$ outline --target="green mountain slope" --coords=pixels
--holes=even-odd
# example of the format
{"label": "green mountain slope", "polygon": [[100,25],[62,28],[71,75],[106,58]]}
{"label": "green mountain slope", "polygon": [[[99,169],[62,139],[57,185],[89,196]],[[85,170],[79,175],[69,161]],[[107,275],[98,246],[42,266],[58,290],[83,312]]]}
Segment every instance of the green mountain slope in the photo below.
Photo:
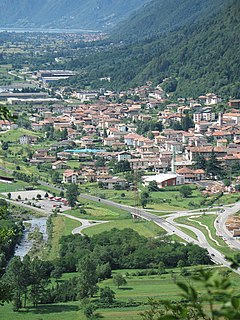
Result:
{"label": "green mountain slope", "polygon": [[25,26],[34,27],[69,28],[98,29],[96,30],[108,29],[123,19],[127,17],[135,10],[136,10],[150,0],[40,0],[0,0],[0,26],[24,27]]}
{"label": "green mountain slope", "polygon": [[154,0],[145,5],[135,12],[128,18],[122,22],[118,24],[118,26],[113,29],[112,34],[113,39],[128,41],[138,40],[158,34],[171,31],[176,28],[196,22],[200,19],[208,17],[214,12],[218,11],[227,0],[167,0],[169,1],[161,0]]}
{"label": "green mountain slope", "polygon": [[[155,83],[160,83],[165,77],[174,77],[177,81],[176,94],[186,96],[197,96],[206,92],[211,91],[217,92],[221,94],[231,95],[236,97],[240,96],[239,80],[240,50],[240,4],[239,0],[232,1],[228,1],[228,5],[215,15],[207,19],[204,19],[195,24],[187,25],[175,31],[131,45],[127,45],[109,49],[103,52],[82,57],[71,62],[68,67],[76,68],[81,68],[83,74],[75,79],[71,79],[72,84],[82,87],[86,84],[90,84],[94,87],[103,87],[115,89],[125,89],[143,84],[150,79]],[[111,83],[100,82],[97,78],[111,76]]]}

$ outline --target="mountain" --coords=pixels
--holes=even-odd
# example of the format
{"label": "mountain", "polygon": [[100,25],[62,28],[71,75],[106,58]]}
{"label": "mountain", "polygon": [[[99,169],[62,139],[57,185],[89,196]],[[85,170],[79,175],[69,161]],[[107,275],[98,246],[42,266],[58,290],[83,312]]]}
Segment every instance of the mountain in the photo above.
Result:
{"label": "mountain", "polygon": [[0,0],[0,27],[32,27],[55,28],[71,28],[84,29],[105,30],[109,29],[123,19],[129,16],[133,11],[138,9],[150,0],[40,0]]}
{"label": "mountain", "polygon": [[138,10],[131,14],[129,18],[119,23],[112,31],[112,38],[116,40],[134,41],[155,35],[173,30],[176,28],[194,23],[203,18],[209,17],[213,13],[219,10],[226,2],[226,0],[166,0],[154,0],[144,5]]}
{"label": "mountain", "polygon": [[[115,47],[110,46],[103,52],[82,57],[70,62],[68,68],[81,68],[82,75],[70,80],[73,85],[81,87],[88,85],[95,87],[104,87],[116,90],[125,89],[144,84],[150,80],[155,84],[160,83],[166,78],[171,78],[174,85],[169,84],[168,89],[174,91],[176,95],[189,96],[197,96],[211,91],[225,95],[236,97],[240,97],[239,67],[240,63],[240,0],[226,0],[224,5],[219,11],[213,12],[210,16],[201,18],[195,23],[189,23],[172,31],[162,34],[131,44],[121,44]],[[111,76],[111,82],[104,82],[97,79]]]}

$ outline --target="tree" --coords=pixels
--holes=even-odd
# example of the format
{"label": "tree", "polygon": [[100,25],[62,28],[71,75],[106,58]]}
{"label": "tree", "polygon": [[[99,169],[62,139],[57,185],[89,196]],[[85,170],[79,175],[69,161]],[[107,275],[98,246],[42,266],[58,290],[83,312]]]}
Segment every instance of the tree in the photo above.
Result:
{"label": "tree", "polygon": [[52,272],[51,273],[51,277],[55,278],[56,279],[62,278],[61,277],[63,272],[63,268],[60,266],[56,265]]}
{"label": "tree", "polygon": [[152,181],[150,181],[148,185],[148,191],[152,192],[157,191],[159,191],[159,189],[156,181],[154,180]]}
{"label": "tree", "polygon": [[158,274],[160,275],[166,273],[166,269],[164,268],[166,268],[164,262],[162,261],[160,261],[158,265]]}
{"label": "tree", "polygon": [[144,209],[149,201],[149,193],[145,192],[144,191],[141,195],[141,200],[140,198],[141,205]]}
{"label": "tree", "polygon": [[78,265],[78,270],[80,274],[78,280],[77,288],[78,290],[78,298],[81,299],[91,297],[96,293],[98,289],[97,284],[97,278],[96,267],[95,263],[91,257],[89,256],[85,256],[85,257],[81,259]]}
{"label": "tree", "polygon": [[101,167],[105,166],[105,159],[100,157],[99,156],[95,163],[96,168],[97,167]]}
{"label": "tree", "polygon": [[67,140],[68,136],[68,133],[67,128],[64,128],[61,132],[61,139],[63,140]]}
{"label": "tree", "polygon": [[181,269],[185,266],[185,262],[181,259],[180,259],[177,264],[177,267]]}
{"label": "tree", "polygon": [[8,151],[9,146],[8,142],[4,142],[3,140],[2,145],[2,150],[6,151],[7,149]]}
{"label": "tree", "polygon": [[0,281],[0,306],[4,304],[5,302],[9,303],[11,301],[12,297],[12,290],[11,286],[7,283],[2,282],[4,281]]}
{"label": "tree", "polygon": [[112,304],[114,302],[115,298],[115,292],[108,287],[105,287],[100,289],[100,301],[107,304]]}
{"label": "tree", "polygon": [[12,115],[8,108],[5,106],[1,105],[0,108],[0,119],[3,120],[10,120],[12,121],[16,119],[16,116]]}
{"label": "tree", "polygon": [[240,184],[238,184],[235,186],[235,189],[238,193],[240,190]]}
{"label": "tree", "polygon": [[[98,280],[102,280],[107,279],[111,277],[111,267],[109,262],[103,264],[99,264],[96,269],[97,275]],[[98,252],[99,254],[99,249]]]}
{"label": "tree", "polygon": [[207,173],[213,176],[218,176],[220,175],[222,170],[220,166],[220,163],[217,159],[216,155],[214,151],[212,151],[209,159],[206,164],[206,167]]}
{"label": "tree", "polygon": [[66,200],[67,199],[70,206],[72,208],[74,207],[77,201],[77,198],[79,194],[78,187],[76,184],[71,184],[67,186],[66,196]]}
{"label": "tree", "polygon": [[7,277],[5,278],[9,281],[8,282],[12,288],[12,297],[13,307],[14,311],[18,311],[22,306],[22,296],[24,289],[24,284],[22,274],[22,263],[20,257],[14,257],[11,261],[8,268],[7,273]]}
{"label": "tree", "polygon": [[182,128],[184,131],[188,131],[189,128],[194,128],[194,123],[191,117],[190,117],[188,113],[182,118],[181,123]]}
{"label": "tree", "polygon": [[93,319],[94,317],[94,312],[96,311],[97,307],[92,303],[88,303],[84,305],[83,309],[84,315],[85,315],[87,319]]}
{"label": "tree", "polygon": [[129,161],[125,160],[120,160],[122,161],[117,162],[115,166],[114,171],[118,173],[119,172],[126,172],[131,170],[130,164]]}
{"label": "tree", "polygon": [[120,274],[117,274],[113,276],[113,282],[118,288],[118,290],[120,286],[125,286],[127,283],[126,279]]}
{"label": "tree", "polygon": [[52,178],[52,182],[54,183],[58,183],[60,178],[60,176],[59,172],[55,171],[52,173],[52,177],[50,178]]}
{"label": "tree", "polygon": [[192,194],[192,190],[190,186],[184,185],[180,187],[179,191],[182,197],[187,198],[191,196]]}
{"label": "tree", "polygon": [[206,160],[203,156],[198,153],[196,156],[194,167],[197,169],[204,169],[205,171],[206,167]]}

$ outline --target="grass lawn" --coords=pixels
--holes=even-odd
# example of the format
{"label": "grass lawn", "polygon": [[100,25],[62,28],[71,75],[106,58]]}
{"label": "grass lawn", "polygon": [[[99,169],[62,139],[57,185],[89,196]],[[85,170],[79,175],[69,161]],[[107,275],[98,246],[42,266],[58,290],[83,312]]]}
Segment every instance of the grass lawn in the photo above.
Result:
{"label": "grass lawn", "polygon": [[0,307],[0,319],[9,320],[15,319],[16,320],[80,320],[84,320],[86,319],[82,312],[79,309],[80,302],[72,302],[70,303],[63,303],[48,305],[44,305],[40,306],[36,309],[30,309],[25,312],[13,312],[11,304],[5,304],[4,307]]}
{"label": "grass lawn", "polygon": [[[132,300],[146,303],[149,297],[160,299],[168,299],[172,300],[181,298],[180,291],[174,283],[170,268],[167,274],[148,276],[132,276],[131,274],[138,270],[119,270],[118,272],[126,275],[127,271],[129,275],[126,278],[127,282],[126,286],[119,289],[114,285],[112,279],[105,280],[98,285],[101,287],[109,286],[116,294],[117,300],[126,301]],[[0,318],[6,320],[10,320],[13,318],[17,320],[84,320],[86,319],[81,310],[79,310],[80,304],[77,300],[76,302],[60,303],[49,305],[44,305],[40,306],[36,309],[29,309],[28,312],[13,313],[11,304],[6,304],[2,307],[0,307]],[[117,320],[136,320],[141,319],[140,312],[145,310],[149,307],[146,305],[140,305],[139,307],[98,309],[97,312],[102,319]],[[230,276],[234,290],[239,294],[240,278],[237,274],[231,273]],[[171,271],[173,271],[177,281],[190,281],[194,283],[194,281],[187,277],[182,278],[179,268],[176,268]],[[71,274],[64,274],[61,280],[66,280],[77,274],[75,273]],[[202,287],[199,283],[195,283],[198,292],[202,292]],[[187,270],[194,272],[198,267],[191,267]]]}
{"label": "grass lawn", "polygon": [[127,211],[114,207],[101,203],[93,201],[80,198],[80,202],[87,213],[83,215],[84,214],[80,214],[79,209],[76,209],[65,211],[65,213],[68,213],[79,218],[85,219],[96,220],[108,220],[123,219],[127,219],[131,217],[131,216]]}
{"label": "grass lawn", "polygon": [[[213,197],[209,197],[208,199],[204,198],[199,190],[192,186],[192,195],[187,198],[183,198],[180,194],[179,190],[179,186],[175,186],[177,187],[165,188],[160,190],[156,192],[150,192],[150,202],[147,204],[146,209],[150,209],[162,211],[172,210],[176,210],[195,209],[206,207],[205,200],[209,200]],[[110,200],[126,205],[135,206],[135,197],[133,191],[123,190],[116,190],[100,189],[97,183],[88,183],[82,187],[82,192],[101,197],[102,196]],[[147,188],[140,186],[139,198],[141,198],[141,192],[148,192]],[[232,197],[229,203],[236,201],[236,196],[235,199]]]}
{"label": "grass lawn", "polygon": [[0,139],[4,141],[14,142],[18,142],[20,137],[23,135],[40,136],[42,135],[34,131],[28,130],[23,128],[19,128],[15,130],[11,130],[0,134]]}
{"label": "grass lawn", "polygon": [[165,230],[155,224],[154,222],[150,221],[135,221],[131,219],[126,219],[124,220],[117,220],[102,224],[91,227],[84,230],[83,229],[83,233],[89,236],[95,235],[105,231],[109,231],[114,228],[120,229],[129,228],[130,228],[136,231],[141,235],[147,237],[153,237],[161,235],[166,234]]}
{"label": "grass lawn", "polygon": [[2,183],[1,181],[0,186],[0,193],[5,192],[12,192],[21,190],[25,190],[24,188],[25,186],[29,186],[29,183],[28,183],[21,181],[15,181],[17,182],[9,183]]}
{"label": "grass lawn", "polygon": [[[187,228],[182,226],[183,227],[179,227],[178,225],[178,228],[194,239],[197,239],[197,237],[195,233]],[[176,222],[181,223],[179,221]]]}
{"label": "grass lawn", "polygon": [[12,175],[8,173],[3,170],[0,169],[0,175],[3,176],[8,177],[12,177]]}
{"label": "grass lawn", "polygon": [[50,246],[48,246],[46,250],[43,254],[43,258],[45,259],[52,260],[58,257],[58,255],[60,247],[59,241],[62,236],[71,234],[73,229],[80,226],[82,224],[81,223],[75,220],[73,220],[63,216],[55,216],[57,217],[53,217],[53,227],[52,238],[50,241]]}

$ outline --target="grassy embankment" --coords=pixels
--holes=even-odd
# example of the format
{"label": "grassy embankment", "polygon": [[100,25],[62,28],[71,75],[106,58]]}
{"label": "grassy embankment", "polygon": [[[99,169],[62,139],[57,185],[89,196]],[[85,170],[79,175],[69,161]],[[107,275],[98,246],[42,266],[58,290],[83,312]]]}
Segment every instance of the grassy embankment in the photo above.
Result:
{"label": "grassy embankment", "polygon": [[[234,250],[229,248],[229,247],[222,238],[216,235],[216,230],[214,226],[214,222],[216,219],[216,215],[213,214],[209,215],[203,215],[196,217],[191,217],[189,221],[189,217],[183,217],[175,219],[176,222],[185,224],[191,226],[195,227],[201,231],[202,231],[210,245],[216,249],[221,252],[226,256],[232,256],[237,252]],[[207,226],[210,232],[211,237],[210,238],[209,233],[206,227],[203,226]],[[201,222],[202,225],[199,224],[198,221]],[[212,237],[215,241],[211,240]],[[185,228],[185,229],[187,233],[187,228]]]}

